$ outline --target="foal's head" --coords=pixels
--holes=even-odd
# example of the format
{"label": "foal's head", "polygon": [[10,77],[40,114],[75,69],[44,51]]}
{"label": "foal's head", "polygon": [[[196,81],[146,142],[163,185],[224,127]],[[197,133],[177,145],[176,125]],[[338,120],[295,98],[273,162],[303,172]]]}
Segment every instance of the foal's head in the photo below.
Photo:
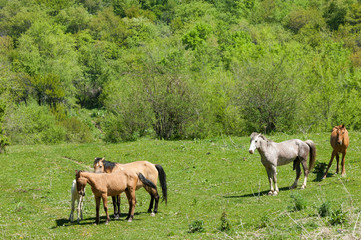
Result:
{"label": "foal's head", "polygon": [[344,124],[341,125],[336,127],[337,139],[337,143],[338,145],[342,145],[344,138],[345,134],[347,131]]}
{"label": "foal's head", "polygon": [[85,187],[87,183],[87,179],[81,176],[81,172],[84,172],[80,170],[78,172],[76,169],[76,185],[78,194],[82,196],[85,196]]}

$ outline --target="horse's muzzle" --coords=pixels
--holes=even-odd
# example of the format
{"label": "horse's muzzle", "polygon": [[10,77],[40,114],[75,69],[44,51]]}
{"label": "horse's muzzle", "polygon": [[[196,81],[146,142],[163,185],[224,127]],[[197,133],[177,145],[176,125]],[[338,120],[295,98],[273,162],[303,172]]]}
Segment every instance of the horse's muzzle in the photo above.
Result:
{"label": "horse's muzzle", "polygon": [[255,153],[254,152],[254,151],[250,149],[249,152],[251,154]]}
{"label": "horse's muzzle", "polygon": [[85,191],[80,191],[77,193],[81,196],[85,196]]}
{"label": "horse's muzzle", "polygon": [[338,145],[342,145],[342,141],[338,141],[337,143]]}

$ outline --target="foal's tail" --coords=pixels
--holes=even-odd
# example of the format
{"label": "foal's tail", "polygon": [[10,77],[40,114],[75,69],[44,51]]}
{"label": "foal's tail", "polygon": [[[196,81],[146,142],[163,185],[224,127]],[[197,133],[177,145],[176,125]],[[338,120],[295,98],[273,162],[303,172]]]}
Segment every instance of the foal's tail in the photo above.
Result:
{"label": "foal's tail", "polygon": [[309,170],[310,172],[313,167],[315,162],[316,156],[316,147],[314,142],[310,140],[306,140],[305,143],[309,146],[310,150],[309,156],[310,154],[309,165]]}
{"label": "foal's tail", "polygon": [[149,179],[145,178],[145,177],[142,173],[138,173],[139,180],[145,185],[155,189],[157,189],[156,185],[151,181]]}
{"label": "foal's tail", "polygon": [[166,175],[164,170],[162,166],[158,164],[155,164],[155,166],[158,172],[159,176],[160,183],[162,188],[163,202],[164,200],[167,205],[167,190]]}

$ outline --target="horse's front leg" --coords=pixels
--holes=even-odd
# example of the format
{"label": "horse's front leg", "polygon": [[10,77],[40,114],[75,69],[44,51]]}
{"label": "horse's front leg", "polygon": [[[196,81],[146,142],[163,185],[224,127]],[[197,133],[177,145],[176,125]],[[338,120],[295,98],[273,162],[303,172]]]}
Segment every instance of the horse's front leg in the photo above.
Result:
{"label": "horse's front leg", "polygon": [[271,172],[272,172],[271,168],[266,168],[267,173],[270,186],[270,192],[269,190],[268,195],[272,195],[274,194],[273,181],[273,177]]}
{"label": "horse's front leg", "polygon": [[274,196],[278,195],[279,191],[279,189],[277,185],[277,172],[276,167],[272,167],[273,181],[275,185],[275,191],[273,192],[273,196]]}
{"label": "horse's front leg", "polygon": [[337,161],[336,170],[336,174],[340,173],[339,172],[339,153],[337,153],[336,156],[336,163]]}
{"label": "horse's front leg", "polygon": [[79,196],[77,208],[77,221],[78,225],[80,222],[81,208],[81,204],[83,196]]}
{"label": "horse's front leg", "polygon": [[346,173],[345,168],[345,162],[346,148],[343,153],[342,151],[342,160],[341,165],[342,169],[341,173],[341,177],[344,177]]}
{"label": "horse's front leg", "polygon": [[83,219],[83,208],[84,196],[81,196],[80,203],[80,217],[82,221]]}
{"label": "horse's front leg", "polygon": [[107,206],[107,194],[103,194],[102,197],[104,210],[106,214],[106,223],[104,224],[108,224],[110,220],[110,219]]}
{"label": "horse's front leg", "polygon": [[75,201],[75,200],[73,196],[72,195],[71,204],[71,212],[69,217],[69,221],[72,222],[73,222],[73,214],[75,206],[74,207]]}

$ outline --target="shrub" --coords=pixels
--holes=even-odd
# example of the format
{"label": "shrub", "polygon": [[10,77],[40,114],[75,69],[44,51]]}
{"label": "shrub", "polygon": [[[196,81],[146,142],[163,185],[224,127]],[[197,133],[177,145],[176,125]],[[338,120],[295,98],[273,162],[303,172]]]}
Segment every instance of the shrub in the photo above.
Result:
{"label": "shrub", "polygon": [[69,142],[75,142],[80,143],[91,142],[93,139],[91,131],[89,127],[77,118],[75,117],[71,117],[64,120],[60,123],[66,130],[66,141]]}
{"label": "shrub", "polygon": [[189,233],[200,232],[204,232],[205,230],[203,226],[203,221],[201,220],[197,220],[193,221],[190,225],[189,223],[189,231],[188,231]]}
{"label": "shrub", "polygon": [[7,117],[3,126],[6,133],[8,133],[9,141],[15,144],[39,144],[43,143],[48,144],[53,144],[63,142],[65,138],[65,129],[62,127],[56,124],[56,120],[54,116],[50,113],[49,108],[45,106],[40,106],[35,103],[31,103],[27,105],[23,104],[18,106],[16,110],[10,111]]}

